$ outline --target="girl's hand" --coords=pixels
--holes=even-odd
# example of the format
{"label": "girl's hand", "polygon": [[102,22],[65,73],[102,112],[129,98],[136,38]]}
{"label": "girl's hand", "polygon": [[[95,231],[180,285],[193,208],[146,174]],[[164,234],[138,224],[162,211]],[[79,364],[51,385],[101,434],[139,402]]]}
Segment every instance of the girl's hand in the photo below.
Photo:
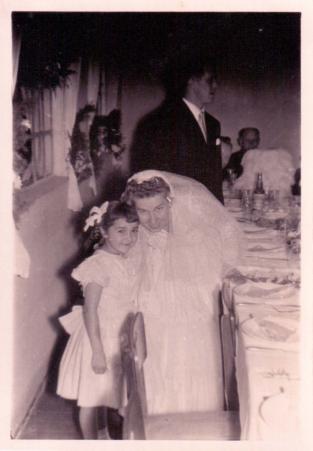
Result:
{"label": "girl's hand", "polygon": [[105,354],[102,352],[96,352],[98,353],[93,353],[92,357],[91,364],[93,371],[97,374],[102,374],[107,370],[107,366]]}

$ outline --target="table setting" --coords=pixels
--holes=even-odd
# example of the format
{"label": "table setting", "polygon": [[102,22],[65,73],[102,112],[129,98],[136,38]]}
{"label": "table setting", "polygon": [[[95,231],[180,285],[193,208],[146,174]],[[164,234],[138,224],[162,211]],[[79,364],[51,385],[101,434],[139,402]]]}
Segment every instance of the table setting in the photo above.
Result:
{"label": "table setting", "polygon": [[[255,204],[253,191],[249,189],[224,192],[225,198],[225,206],[229,212],[237,221],[243,233],[243,253],[241,259],[241,264],[259,266],[266,266],[271,265],[283,267],[300,267],[300,247],[301,237],[300,206],[297,196],[281,196],[279,190],[271,190],[264,192],[262,205],[259,200]],[[271,263],[271,259],[276,261]]]}
{"label": "table setting", "polygon": [[[225,330],[225,321],[229,321],[232,339],[222,338],[223,358],[229,360],[224,365],[224,379],[230,378],[230,369],[233,364],[233,376],[237,387],[242,440],[289,440],[296,439],[299,429],[298,400],[300,381],[299,363],[301,306],[300,305],[300,201],[298,197],[276,189],[264,189],[261,185],[262,196],[255,198],[257,188],[245,187],[237,190],[233,179],[225,193],[225,206],[241,227],[243,238],[243,250],[239,265],[227,274],[222,284],[222,310],[221,321]],[[232,354],[229,353],[227,347],[232,348]],[[262,178],[257,174],[257,183]]]}

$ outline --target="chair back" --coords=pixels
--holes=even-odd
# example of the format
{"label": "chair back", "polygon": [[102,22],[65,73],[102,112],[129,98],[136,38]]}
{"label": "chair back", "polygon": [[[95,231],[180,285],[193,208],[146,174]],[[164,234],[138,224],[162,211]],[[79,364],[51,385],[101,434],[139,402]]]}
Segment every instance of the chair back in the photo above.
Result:
{"label": "chair back", "polygon": [[146,438],[143,413],[142,410],[141,402],[139,394],[134,386],[132,391],[131,391],[127,406],[126,406],[124,414],[123,429],[123,440],[145,440]]}
{"label": "chair back", "polygon": [[131,324],[130,342],[131,350],[132,354],[134,358],[134,366],[136,381],[137,388],[141,401],[144,416],[147,415],[147,408],[146,393],[144,375],[144,363],[147,356],[147,351],[145,331],[144,320],[142,312],[137,312]]}
{"label": "chair back", "polygon": [[135,375],[132,352],[131,349],[131,330],[135,315],[134,313],[130,313],[126,318],[121,328],[119,337],[120,341],[120,346],[122,365],[127,391],[127,399],[129,399],[131,394],[134,389],[135,383]]}
{"label": "chair back", "polygon": [[223,369],[224,389],[224,397],[226,410],[236,411],[239,409],[238,400],[236,377],[235,372],[235,351],[234,328],[234,318],[230,315],[222,315],[220,319],[221,344],[222,346]]}

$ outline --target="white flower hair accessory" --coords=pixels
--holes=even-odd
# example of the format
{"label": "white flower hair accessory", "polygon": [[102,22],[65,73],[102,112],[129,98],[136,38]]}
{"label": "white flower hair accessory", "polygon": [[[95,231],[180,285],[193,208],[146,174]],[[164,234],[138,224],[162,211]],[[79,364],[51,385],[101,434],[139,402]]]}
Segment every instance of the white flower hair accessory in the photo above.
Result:
{"label": "white flower hair accessory", "polygon": [[85,222],[85,225],[83,230],[86,232],[89,228],[95,226],[95,224],[99,224],[101,221],[102,217],[107,211],[109,204],[108,200],[99,207],[96,206],[91,209],[88,217]]}

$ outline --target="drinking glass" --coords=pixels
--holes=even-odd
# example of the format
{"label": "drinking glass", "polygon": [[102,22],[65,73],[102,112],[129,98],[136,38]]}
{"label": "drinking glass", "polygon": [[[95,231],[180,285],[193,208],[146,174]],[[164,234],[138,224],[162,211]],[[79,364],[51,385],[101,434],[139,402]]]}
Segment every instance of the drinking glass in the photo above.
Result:
{"label": "drinking glass", "polygon": [[244,215],[245,218],[251,220],[251,216],[253,208],[253,194],[251,189],[245,189],[243,190],[242,191],[241,200],[241,204]]}
{"label": "drinking glass", "polygon": [[232,191],[233,189],[234,184],[236,179],[236,175],[233,169],[229,168],[228,170],[227,168],[227,175],[229,187],[229,190]]}
{"label": "drinking glass", "polygon": [[279,206],[279,202],[280,194],[279,190],[275,189],[271,189],[268,191],[268,195],[269,209],[276,210],[278,210]]}

